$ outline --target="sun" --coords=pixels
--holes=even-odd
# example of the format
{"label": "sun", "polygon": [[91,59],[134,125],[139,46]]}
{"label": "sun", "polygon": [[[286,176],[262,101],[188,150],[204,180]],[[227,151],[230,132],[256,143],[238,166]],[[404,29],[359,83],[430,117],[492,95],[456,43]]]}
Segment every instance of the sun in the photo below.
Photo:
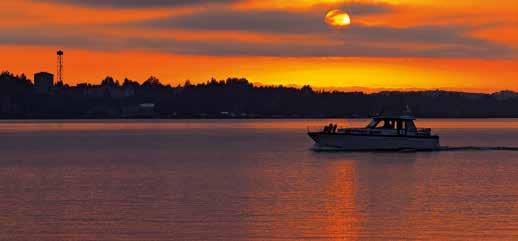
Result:
{"label": "sun", "polygon": [[343,28],[349,26],[351,23],[351,19],[349,15],[345,12],[341,10],[337,9],[328,12],[325,17],[325,22],[330,26],[337,28]]}

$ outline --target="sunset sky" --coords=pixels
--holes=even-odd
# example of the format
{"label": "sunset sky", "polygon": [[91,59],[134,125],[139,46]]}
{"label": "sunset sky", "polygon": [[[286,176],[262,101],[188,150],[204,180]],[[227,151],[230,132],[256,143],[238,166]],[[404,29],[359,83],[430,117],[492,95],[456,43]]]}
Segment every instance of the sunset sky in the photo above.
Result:
{"label": "sunset sky", "polygon": [[[71,84],[82,82],[99,83],[107,74],[119,79],[127,77],[141,82],[151,75],[157,76],[163,83],[179,84],[188,79],[192,82],[204,82],[211,78],[246,77],[252,82],[268,85],[311,85],[318,88],[369,90],[392,89],[442,89],[490,92],[505,89],[518,90],[518,0],[460,0],[448,1],[426,0],[379,0],[365,1],[311,0],[1,0],[0,5],[0,69],[30,76],[39,71],[56,72],[56,50],[63,49],[65,53],[64,82]],[[333,24],[346,21],[344,13],[350,15],[350,24],[340,26]],[[326,19],[326,15],[339,16],[335,19]]]}

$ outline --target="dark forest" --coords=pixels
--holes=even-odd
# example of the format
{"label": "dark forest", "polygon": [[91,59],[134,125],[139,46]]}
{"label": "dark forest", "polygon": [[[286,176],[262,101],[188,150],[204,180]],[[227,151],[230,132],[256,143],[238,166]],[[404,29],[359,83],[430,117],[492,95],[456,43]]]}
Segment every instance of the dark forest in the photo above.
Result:
{"label": "dark forest", "polygon": [[358,92],[324,91],[315,91],[309,85],[299,88],[279,86],[255,86],[245,79],[239,78],[231,78],[224,80],[213,80],[200,84],[192,84],[188,81],[178,86],[163,85],[157,78],[152,77],[141,83],[127,79],[119,81],[107,76],[99,85],[85,84],[70,86],[57,83],[47,91],[38,91],[37,86],[24,75],[15,75],[4,71],[0,76],[0,118],[35,119],[62,118],[66,119],[93,118],[361,118],[371,116],[387,109],[400,110],[408,107],[416,117],[449,118],[475,118],[518,117],[518,94],[510,91],[503,91],[491,94],[455,92],[438,90],[405,92],[389,91],[369,94]]}

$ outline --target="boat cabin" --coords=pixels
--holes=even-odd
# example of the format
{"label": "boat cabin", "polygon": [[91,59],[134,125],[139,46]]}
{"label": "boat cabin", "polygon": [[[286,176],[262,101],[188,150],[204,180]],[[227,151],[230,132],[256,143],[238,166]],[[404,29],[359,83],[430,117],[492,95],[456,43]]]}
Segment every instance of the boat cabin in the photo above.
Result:
{"label": "boat cabin", "polygon": [[391,117],[387,116],[384,116],[380,117],[374,117],[372,121],[368,124],[367,129],[394,129],[399,130],[416,131],[417,129],[414,123],[415,118],[408,116]]}
{"label": "boat cabin", "polygon": [[366,129],[374,131],[378,133],[391,134],[391,133],[399,135],[431,135],[431,129],[418,129],[414,122],[415,118],[412,116],[405,115],[403,116],[380,116],[374,117],[372,121],[367,125]]}

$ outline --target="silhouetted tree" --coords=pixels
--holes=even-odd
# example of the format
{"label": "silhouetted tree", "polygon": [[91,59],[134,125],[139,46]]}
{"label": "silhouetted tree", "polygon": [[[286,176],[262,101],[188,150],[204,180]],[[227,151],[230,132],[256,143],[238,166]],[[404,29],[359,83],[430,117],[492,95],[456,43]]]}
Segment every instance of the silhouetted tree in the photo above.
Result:
{"label": "silhouetted tree", "polygon": [[30,91],[33,85],[32,84],[30,80],[28,80],[24,74],[20,75],[21,76],[16,76],[9,72],[5,71],[0,74],[0,93],[6,95],[15,95],[20,94],[27,91]]}
{"label": "silhouetted tree", "polygon": [[138,82],[131,80],[127,78],[125,78],[122,85],[124,87],[132,87],[136,88],[140,86],[140,84]]}
{"label": "silhouetted tree", "polygon": [[115,87],[119,87],[120,85],[120,83],[110,76],[107,76],[103,81],[102,79],[101,86],[110,87],[114,88]]}
{"label": "silhouetted tree", "polygon": [[306,85],[302,87],[301,90],[302,94],[305,95],[313,94],[314,92],[312,88],[310,87],[312,86]]}
{"label": "silhouetted tree", "polygon": [[410,92],[388,91],[370,94],[358,92],[324,91],[316,91],[308,84],[299,89],[285,86],[255,86],[243,78],[229,78],[225,80],[217,80],[213,78],[204,83],[194,84],[189,81],[178,87],[165,86],[155,77],[150,77],[141,85],[137,82],[126,78],[121,86],[114,78],[107,76],[100,85],[80,84],[73,86],[64,85],[53,89],[53,93],[46,95],[38,94],[30,80],[24,74],[18,75],[3,71],[0,75],[0,118],[114,118],[124,116],[125,110],[136,109],[140,103],[154,103],[156,114],[162,117],[232,117],[330,117],[367,116],[378,112],[383,108],[404,110],[408,104],[417,117],[518,117],[518,92],[504,91],[492,94],[467,93],[446,91],[418,91]]}
{"label": "silhouetted tree", "polygon": [[142,85],[143,87],[152,88],[159,88],[163,87],[159,79],[153,76],[150,76]]}

